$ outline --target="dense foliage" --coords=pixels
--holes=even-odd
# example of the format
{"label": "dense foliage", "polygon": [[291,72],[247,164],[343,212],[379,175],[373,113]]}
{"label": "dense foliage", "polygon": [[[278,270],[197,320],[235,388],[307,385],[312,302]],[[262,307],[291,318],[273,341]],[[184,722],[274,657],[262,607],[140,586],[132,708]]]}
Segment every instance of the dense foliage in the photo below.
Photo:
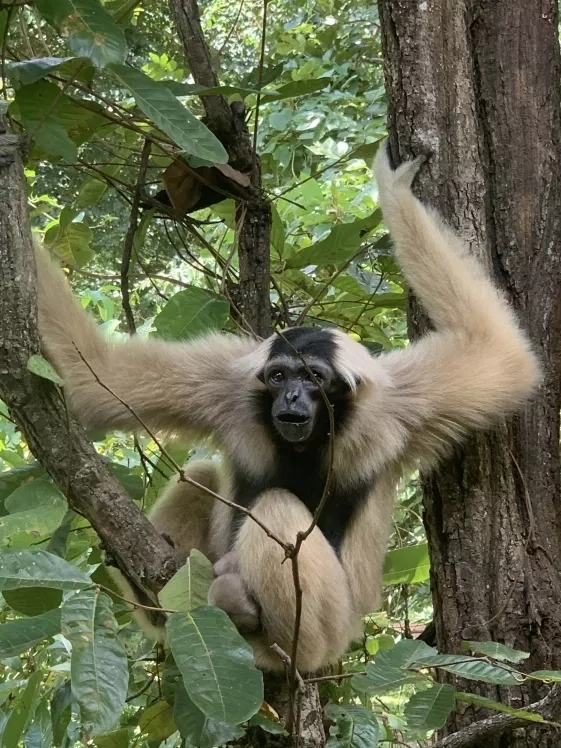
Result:
{"label": "dense foliage", "polygon": [[[228,198],[200,211],[173,211],[161,198],[164,177],[179,149],[192,166],[226,163],[225,149],[201,121],[202,109],[164,0],[38,0],[0,10],[0,34],[3,38],[2,85],[11,125],[31,138],[27,171],[32,228],[68,268],[75,291],[109,337],[136,333],[183,340],[208,329],[235,329],[239,324],[229,292],[238,275],[234,202]],[[155,745],[212,747],[236,740],[242,746],[247,725],[281,732],[274,710],[262,703],[262,678],[252,663],[251,652],[223,613],[206,605],[210,563],[197,552],[160,594],[161,606],[174,611],[168,622],[170,652],[143,636],[107,574],[95,532],[69,506],[31,454],[5,409],[0,411],[0,734],[4,748],[89,744],[109,748]],[[211,0],[202,6],[203,24],[225,96],[245,102],[261,158],[264,189],[273,202],[271,299],[277,324],[337,325],[376,351],[406,345],[405,290],[381,223],[369,163],[385,129],[385,107],[376,6],[341,0],[285,2],[268,6],[263,60],[260,51],[264,7],[256,2]],[[415,637],[430,620],[429,569],[417,482],[414,475],[401,495],[385,569],[384,606],[365,621],[365,634],[342,663],[343,678],[321,681],[331,748],[425,741],[446,719],[456,699],[498,708],[433,677],[438,672],[504,685],[516,685],[523,677],[516,668],[527,656],[497,644],[467,642],[465,656],[439,654]],[[117,432],[96,444],[123,485],[144,510],[151,506],[174,469],[149,436],[133,439]],[[209,452],[207,444],[167,444],[178,463]],[[123,256],[128,251],[127,296],[122,295]],[[32,364],[38,374],[53,376],[40,359]],[[559,673],[533,675],[558,681]]]}

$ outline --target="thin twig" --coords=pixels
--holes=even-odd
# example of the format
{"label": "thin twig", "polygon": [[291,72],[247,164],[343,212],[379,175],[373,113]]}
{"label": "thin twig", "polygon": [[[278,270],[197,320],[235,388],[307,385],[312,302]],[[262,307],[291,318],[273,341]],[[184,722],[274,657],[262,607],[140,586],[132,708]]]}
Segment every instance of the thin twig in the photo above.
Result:
{"label": "thin twig", "polygon": [[145,139],[141,155],[139,169],[131,207],[129,223],[124,243],[121,265],[121,273],[120,282],[121,288],[122,304],[126,319],[130,336],[136,333],[136,326],[130,302],[129,272],[135,237],[138,227],[138,221],[140,205],[144,190],[144,186],[151,148],[151,140]]}
{"label": "thin twig", "polygon": [[260,108],[265,52],[267,24],[267,12],[269,0],[263,0],[263,12],[261,38],[260,55],[258,69],[257,95],[254,118],[253,146],[252,161],[252,179],[254,187],[260,187],[260,174],[257,163],[257,146]]}
{"label": "thin twig", "polygon": [[153,683],[156,677],[156,672],[152,672],[150,676],[146,683],[137,691],[130,696],[126,698],[126,703],[130,703],[144,694],[150,687]]}
{"label": "thin twig", "polygon": [[94,588],[107,593],[136,608],[154,612],[172,614],[178,612],[176,611],[154,606],[148,606],[124,597],[116,592],[112,589],[96,582]]}

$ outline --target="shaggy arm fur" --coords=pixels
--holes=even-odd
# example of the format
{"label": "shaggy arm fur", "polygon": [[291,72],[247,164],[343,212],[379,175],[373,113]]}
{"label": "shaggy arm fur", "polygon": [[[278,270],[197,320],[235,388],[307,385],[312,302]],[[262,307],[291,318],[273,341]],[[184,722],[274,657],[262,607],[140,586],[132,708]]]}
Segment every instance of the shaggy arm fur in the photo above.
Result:
{"label": "shaggy arm fur", "polygon": [[390,382],[382,405],[388,416],[394,416],[405,425],[412,436],[410,446],[414,456],[429,464],[467,429],[487,426],[499,415],[512,411],[523,404],[539,382],[540,370],[527,338],[518,325],[513,312],[480,264],[454,232],[449,229],[435,212],[425,207],[412,193],[411,184],[420,165],[419,160],[404,163],[395,171],[391,169],[385,148],[381,150],[375,161],[375,172],[384,216],[395,245],[395,253],[407,279],[437,329],[406,349],[381,357],[380,362],[389,374]]}
{"label": "shaggy arm fur", "polygon": [[[72,294],[63,274],[43,248],[37,247],[39,327],[45,353],[65,380],[65,390],[72,408],[85,426],[94,431],[113,429],[138,430],[140,426],[137,415],[152,429],[170,432],[191,429],[206,432],[215,429],[222,432],[235,427],[245,383],[233,364],[256,347],[256,342],[246,338],[213,335],[185,344],[135,338],[114,345],[106,340]],[[116,394],[129,406],[129,410],[112,393]]]}

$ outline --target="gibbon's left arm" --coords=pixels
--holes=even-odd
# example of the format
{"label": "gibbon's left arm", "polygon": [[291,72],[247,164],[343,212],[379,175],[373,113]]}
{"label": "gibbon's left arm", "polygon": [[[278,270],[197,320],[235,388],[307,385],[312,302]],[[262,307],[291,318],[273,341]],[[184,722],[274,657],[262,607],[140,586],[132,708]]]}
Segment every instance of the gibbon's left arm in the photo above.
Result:
{"label": "gibbon's left arm", "polygon": [[194,429],[205,433],[216,432],[221,436],[237,431],[240,420],[247,411],[248,379],[237,366],[238,361],[257,347],[258,343],[248,338],[212,334],[193,341],[182,343],[140,339],[135,336],[121,343],[112,343],[102,336],[94,322],[75,299],[61,270],[41,246],[35,245],[38,283],[38,320],[43,350],[65,381],[65,391],[73,411],[85,426],[93,431],[114,429],[137,430],[141,428],[137,415],[145,422],[149,429],[170,432]]}
{"label": "gibbon's left arm", "polygon": [[381,356],[379,360],[392,381],[382,397],[384,410],[404,425],[410,435],[408,452],[425,464],[430,464],[467,430],[488,426],[499,416],[520,407],[539,383],[540,369],[528,339],[517,324],[514,313],[479,263],[455,233],[445,225],[437,213],[423,205],[413,194],[411,185],[420,165],[420,159],[404,163],[396,171],[391,168],[385,148],[380,148],[374,165],[382,210],[395,246],[395,253],[407,279],[436,328],[405,350]]}

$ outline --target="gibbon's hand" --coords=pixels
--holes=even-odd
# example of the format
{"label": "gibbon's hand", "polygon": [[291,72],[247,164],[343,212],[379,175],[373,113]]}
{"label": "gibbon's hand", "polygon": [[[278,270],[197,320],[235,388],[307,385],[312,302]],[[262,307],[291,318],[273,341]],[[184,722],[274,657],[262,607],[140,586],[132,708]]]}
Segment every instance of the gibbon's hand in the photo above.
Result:
{"label": "gibbon's hand", "polygon": [[208,596],[209,604],[224,610],[228,615],[240,633],[250,634],[259,631],[261,627],[259,608],[247,590],[240,574],[237,558],[234,552],[229,552],[213,566],[216,577],[210,588]]}

